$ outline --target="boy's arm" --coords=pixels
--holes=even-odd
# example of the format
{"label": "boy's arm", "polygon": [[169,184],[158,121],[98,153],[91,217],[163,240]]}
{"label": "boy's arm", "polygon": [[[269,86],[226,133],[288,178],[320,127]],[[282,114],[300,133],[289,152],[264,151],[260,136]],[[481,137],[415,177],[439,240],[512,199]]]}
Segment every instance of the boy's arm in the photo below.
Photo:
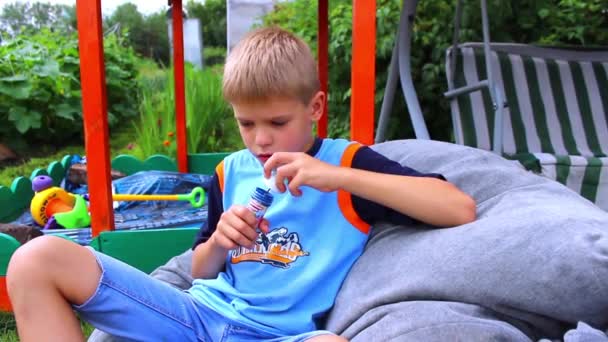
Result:
{"label": "boy's arm", "polygon": [[208,243],[210,238],[214,232],[220,217],[223,212],[222,194],[217,173],[215,173],[212,179],[207,197],[208,215],[207,220],[198,232],[195,242],[192,248],[194,252],[192,256],[192,275],[194,279],[201,278],[215,278],[220,271],[224,268],[226,254],[216,248],[213,248],[212,244]]}
{"label": "boy's arm", "polygon": [[[300,186],[310,186],[324,192],[342,190],[354,195],[390,208],[414,219],[434,225],[446,227],[461,225],[473,221],[476,215],[476,205],[474,200],[451,183],[436,178],[396,175],[350,168],[352,159],[348,160],[347,165],[337,166],[328,164],[303,153],[277,152],[264,164],[264,177],[269,177],[272,170],[276,169],[276,185],[280,192],[288,190],[295,196],[301,196]],[[355,154],[357,146],[353,146],[346,152]],[[289,185],[283,184],[286,179]]]}
{"label": "boy's arm", "polygon": [[[408,167],[402,165],[367,147],[360,147],[354,154],[350,167],[352,168],[381,173],[407,176],[436,178],[446,180],[443,175],[436,173],[423,173]],[[365,222],[371,225],[381,222],[385,222],[402,225],[409,225],[418,221],[393,209],[361,197],[350,194],[352,201],[352,207],[360,218]]]}
{"label": "boy's arm", "polygon": [[[352,194],[355,207],[363,203],[361,199],[376,203],[417,220],[434,225],[447,227],[460,225],[473,221],[476,215],[476,206],[474,200],[451,183],[442,180],[442,176],[434,174],[422,174],[412,169],[404,167],[393,161],[366,147],[362,147],[355,154],[352,167],[340,169],[342,176],[337,179],[339,188]],[[362,167],[361,162],[356,166],[356,159],[363,155],[369,165]],[[373,219],[362,217],[369,223],[373,223],[379,218]],[[354,200],[359,197],[359,201]]]}

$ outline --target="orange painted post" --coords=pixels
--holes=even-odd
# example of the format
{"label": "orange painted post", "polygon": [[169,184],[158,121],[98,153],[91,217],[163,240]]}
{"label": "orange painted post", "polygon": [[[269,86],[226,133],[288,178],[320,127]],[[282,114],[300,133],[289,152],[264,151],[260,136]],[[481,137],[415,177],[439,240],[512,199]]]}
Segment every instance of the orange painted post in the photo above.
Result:
{"label": "orange painted post", "polygon": [[172,0],[172,22],[174,77],[175,97],[175,103],[177,146],[177,158],[178,170],[184,173],[188,171],[187,158],[187,143],[186,120],[185,94],[184,71],[184,53],[182,5],[182,0]]}
{"label": "orange painted post", "polygon": [[4,276],[0,276],[0,312],[12,312],[12,308],[8,295],[6,283],[6,277]]}
{"label": "orange painted post", "polygon": [[374,128],[374,107],[375,85],[375,61],[376,39],[376,0],[353,0],[352,60],[351,65],[351,86],[352,90],[351,99],[351,139],[364,144],[373,144]]}
{"label": "orange painted post", "polygon": [[[321,90],[328,96],[328,39],[329,41],[328,32],[328,0],[318,0],[318,41],[317,45],[318,61],[318,69],[321,86]],[[328,102],[326,97],[323,114],[318,124],[318,136],[322,138],[327,137],[328,131],[327,133],[328,117]]]}
{"label": "orange painted post", "polygon": [[109,147],[109,134],[107,116],[106,87],[103,46],[103,40],[101,8],[101,0],[77,0],[77,15],[80,65],[85,141],[85,151],[87,158],[87,167],[89,184],[90,200],[91,224],[93,236],[97,236],[100,232],[114,229],[114,218],[112,204]]}

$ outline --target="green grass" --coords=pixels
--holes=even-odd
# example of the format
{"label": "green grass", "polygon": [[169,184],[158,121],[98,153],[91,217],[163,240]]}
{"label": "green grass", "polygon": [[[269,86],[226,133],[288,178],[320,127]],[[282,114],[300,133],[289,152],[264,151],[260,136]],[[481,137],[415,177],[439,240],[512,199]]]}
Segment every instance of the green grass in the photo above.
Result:
{"label": "green grass", "polygon": [[19,341],[16,331],[16,327],[13,315],[5,313],[0,313],[0,341],[7,342],[15,342]]}
{"label": "green grass", "polygon": [[[237,126],[230,108],[223,98],[221,90],[221,75],[214,69],[200,70],[188,64],[185,69],[186,107],[186,121],[188,152],[216,152],[233,151],[242,145],[240,139]],[[158,153],[176,157],[175,124],[175,97],[172,73],[172,68],[162,70],[149,70],[141,73],[140,80],[140,118],[134,122],[136,133],[136,147],[133,154],[142,159],[148,156]]]}
{"label": "green grass", "polygon": [[[15,320],[13,315],[9,313],[0,313],[0,341],[5,342],[18,342],[19,340],[17,333],[16,328]],[[81,326],[84,334],[86,338],[91,334],[94,329],[92,326],[85,322],[81,322]]]}

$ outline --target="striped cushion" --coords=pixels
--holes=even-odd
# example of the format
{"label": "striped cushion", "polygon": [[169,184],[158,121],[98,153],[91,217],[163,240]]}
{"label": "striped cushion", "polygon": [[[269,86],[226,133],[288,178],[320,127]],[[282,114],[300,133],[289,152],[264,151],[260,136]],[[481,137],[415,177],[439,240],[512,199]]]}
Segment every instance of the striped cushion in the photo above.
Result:
{"label": "striped cushion", "polygon": [[[608,163],[608,127],[607,123],[608,105],[608,50],[585,51],[534,47],[520,44],[492,44],[492,68],[498,88],[506,98],[508,106],[504,112],[505,117],[503,129],[503,151],[506,156],[520,160],[525,165],[532,158],[546,176],[561,182],[608,210],[608,189],[597,189],[597,185],[608,185],[604,168]],[[494,111],[488,89],[458,96],[451,104],[457,143],[490,150],[493,135]],[[454,69],[454,88],[475,83],[486,78],[483,44],[469,43],[458,47]],[[447,67],[450,73],[449,56],[454,50],[448,50]]]}

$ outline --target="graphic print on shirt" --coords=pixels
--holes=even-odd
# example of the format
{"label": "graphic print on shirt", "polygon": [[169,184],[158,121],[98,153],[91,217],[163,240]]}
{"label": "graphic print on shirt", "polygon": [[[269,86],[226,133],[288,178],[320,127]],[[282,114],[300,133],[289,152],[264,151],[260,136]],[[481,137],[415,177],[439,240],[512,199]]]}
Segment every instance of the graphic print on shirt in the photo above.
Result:
{"label": "graphic print on shirt", "polygon": [[295,262],[300,256],[307,256],[310,254],[303,250],[299,242],[299,237],[297,233],[288,233],[288,228],[282,227],[270,231],[268,234],[260,234],[253,249],[242,247],[232,250],[231,262],[234,264],[246,261],[259,262],[281,268],[289,268],[291,263]]}

